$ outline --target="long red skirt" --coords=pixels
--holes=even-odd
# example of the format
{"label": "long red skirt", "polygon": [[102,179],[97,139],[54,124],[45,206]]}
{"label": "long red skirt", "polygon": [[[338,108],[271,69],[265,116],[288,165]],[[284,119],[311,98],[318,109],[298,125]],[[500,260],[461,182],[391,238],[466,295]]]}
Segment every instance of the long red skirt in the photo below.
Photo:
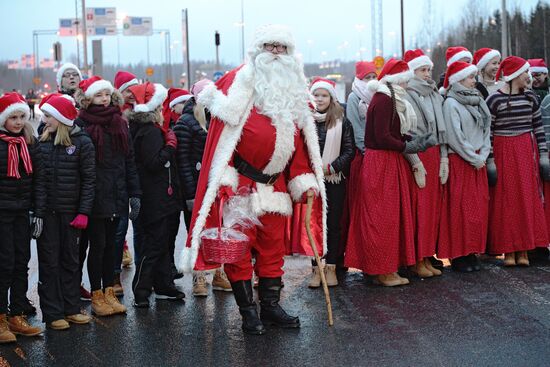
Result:
{"label": "long red skirt", "polygon": [[497,173],[497,184],[490,189],[489,241],[488,245],[489,253],[498,254],[529,250],[539,247],[547,247],[549,243],[542,197],[542,186],[539,175],[537,146],[531,134],[528,133],[513,137],[494,136],[493,148]]}
{"label": "long red skirt", "polygon": [[381,150],[367,150],[363,159],[361,171],[361,190],[358,194],[360,199],[355,202],[353,215],[351,217],[345,261],[346,266],[360,269],[366,273],[374,275],[391,273],[397,271],[400,266],[415,265],[414,231],[410,190],[410,181],[411,169],[401,152]]}
{"label": "long red skirt", "polygon": [[435,146],[422,153],[418,154],[427,172],[426,181],[426,186],[420,189],[413,178],[412,183],[412,200],[413,216],[415,220],[415,228],[416,258],[419,259],[432,256],[436,253],[436,244],[438,239],[439,221],[441,208],[442,194],[442,187],[439,176],[440,160],[440,150],[439,146]]}
{"label": "long red skirt", "polygon": [[341,245],[339,248],[341,252],[339,255],[339,259],[343,259],[346,249],[348,236],[350,225],[350,218],[355,215],[354,212],[356,209],[356,203],[361,202],[357,194],[361,192],[361,169],[363,157],[362,153],[358,150],[356,150],[356,154],[350,165],[350,172],[348,180],[347,180],[346,195],[343,212],[341,220]]}
{"label": "long red skirt", "polygon": [[438,258],[454,258],[468,255],[472,253],[485,253],[487,239],[488,223],[489,194],[486,168],[476,169],[457,154],[451,153],[449,157],[449,178],[444,188],[437,254]]}

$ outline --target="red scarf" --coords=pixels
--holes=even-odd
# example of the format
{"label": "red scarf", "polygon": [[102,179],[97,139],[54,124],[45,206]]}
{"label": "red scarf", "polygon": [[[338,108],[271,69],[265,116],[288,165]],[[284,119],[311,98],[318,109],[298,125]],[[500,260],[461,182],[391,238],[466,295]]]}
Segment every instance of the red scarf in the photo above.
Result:
{"label": "red scarf", "polygon": [[19,143],[20,147],[20,155],[22,159],[25,170],[28,175],[33,172],[32,163],[28,149],[26,141],[24,136],[15,137],[4,134],[0,134],[0,139],[4,141],[8,144],[8,162],[7,177],[14,177],[20,179],[21,177],[19,171],[19,158],[17,146]]}

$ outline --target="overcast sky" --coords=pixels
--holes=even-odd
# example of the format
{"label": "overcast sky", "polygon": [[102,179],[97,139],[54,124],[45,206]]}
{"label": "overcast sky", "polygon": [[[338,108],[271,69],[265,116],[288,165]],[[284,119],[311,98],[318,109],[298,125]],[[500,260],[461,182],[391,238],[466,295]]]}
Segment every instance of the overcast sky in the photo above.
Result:
{"label": "overcast sky", "polygon": [[[356,60],[360,46],[364,47],[364,59],[372,58],[370,0],[244,0],[245,44],[250,43],[255,28],[266,23],[288,24],[294,31],[298,50],[303,53],[304,61]],[[152,16],[154,29],[170,29],[172,45],[172,61],[182,62],[182,49],[181,12],[184,7],[189,10],[189,31],[191,60],[215,60],[214,31],[218,30],[221,34],[220,60],[236,65],[241,59],[240,27],[236,24],[241,20],[241,0],[86,0],[86,7],[116,7],[117,15],[126,14],[132,16]],[[75,17],[75,0],[46,1],[42,0],[8,1],[1,0],[0,5],[0,29],[3,36],[0,48],[0,60],[19,59],[24,53],[32,53],[32,30],[57,30],[60,18]],[[122,36],[103,37],[104,63],[137,63],[147,60],[147,38]],[[393,54],[400,47],[399,0],[383,0],[384,55]],[[456,24],[469,0],[432,0],[432,17],[434,38],[442,27]],[[405,39],[407,47],[412,47],[415,36],[421,37],[423,24],[428,22],[425,0],[405,0]],[[59,40],[63,46],[63,56],[65,60],[76,53],[76,41],[73,37],[39,36],[40,58],[49,56],[52,43]],[[164,60],[164,45],[160,34],[149,37],[149,56],[151,63],[158,63]],[[509,0],[509,9],[518,6],[527,12],[538,0]],[[478,0],[482,7],[492,11],[501,4],[501,0]],[[366,26],[359,32],[357,25]]]}

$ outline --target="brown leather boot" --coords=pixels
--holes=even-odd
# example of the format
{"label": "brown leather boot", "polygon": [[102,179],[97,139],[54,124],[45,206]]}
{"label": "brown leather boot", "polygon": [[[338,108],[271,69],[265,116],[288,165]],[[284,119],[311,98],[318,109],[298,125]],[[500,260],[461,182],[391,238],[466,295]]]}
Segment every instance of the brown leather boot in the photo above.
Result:
{"label": "brown leather boot", "polygon": [[113,315],[115,312],[111,305],[106,302],[105,297],[102,290],[92,291],[92,311],[95,315],[100,316],[106,316]]}
{"label": "brown leather boot", "polygon": [[8,324],[10,331],[14,334],[26,336],[35,336],[41,334],[43,331],[43,329],[39,327],[34,327],[28,324],[25,316],[13,316],[8,318]]}
{"label": "brown leather boot", "polygon": [[0,314],[0,344],[8,343],[12,342],[16,342],[16,337],[9,329],[8,323],[7,321],[6,314]]}
{"label": "brown leather boot", "polygon": [[114,292],[116,296],[124,296],[124,291],[121,283],[120,276],[120,272],[119,274],[115,274],[113,288],[114,288]]}
{"label": "brown leather boot", "polygon": [[326,278],[327,286],[331,287],[332,286],[337,286],[338,282],[336,274],[336,265],[334,264],[326,264],[325,267],[325,274]]}
{"label": "brown leather boot", "polygon": [[511,253],[506,253],[505,255],[504,262],[504,266],[507,267],[516,266],[516,262],[515,253],[513,252]]}
{"label": "brown leather boot", "polygon": [[434,267],[433,266],[431,262],[430,258],[424,258],[424,264],[427,269],[435,276],[438,276],[442,275],[442,271]]}
{"label": "brown leather boot", "polygon": [[416,275],[421,278],[426,278],[433,277],[434,275],[426,266],[423,258],[422,260],[418,261],[415,265],[411,266],[409,266],[409,270]]}
{"label": "brown leather boot", "polygon": [[527,267],[530,265],[527,251],[519,251],[515,253],[516,263],[518,266]]}
{"label": "brown leather boot", "polygon": [[113,287],[108,287],[105,289],[105,293],[104,295],[105,301],[108,305],[112,307],[112,308],[116,314],[125,313],[127,310],[127,308],[119,302],[118,298],[115,296],[114,289]]}

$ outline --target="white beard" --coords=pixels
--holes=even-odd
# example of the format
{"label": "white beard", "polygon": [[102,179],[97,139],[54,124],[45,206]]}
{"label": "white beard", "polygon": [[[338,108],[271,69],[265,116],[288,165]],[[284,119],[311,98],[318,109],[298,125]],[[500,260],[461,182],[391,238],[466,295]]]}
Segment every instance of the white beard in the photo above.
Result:
{"label": "white beard", "polygon": [[255,83],[254,87],[255,95],[254,104],[259,112],[273,119],[282,119],[294,121],[303,119],[304,115],[308,109],[307,105],[309,98],[306,81],[301,62],[293,56],[289,55],[275,55],[269,52],[262,52],[256,56],[252,62],[255,68]]}

